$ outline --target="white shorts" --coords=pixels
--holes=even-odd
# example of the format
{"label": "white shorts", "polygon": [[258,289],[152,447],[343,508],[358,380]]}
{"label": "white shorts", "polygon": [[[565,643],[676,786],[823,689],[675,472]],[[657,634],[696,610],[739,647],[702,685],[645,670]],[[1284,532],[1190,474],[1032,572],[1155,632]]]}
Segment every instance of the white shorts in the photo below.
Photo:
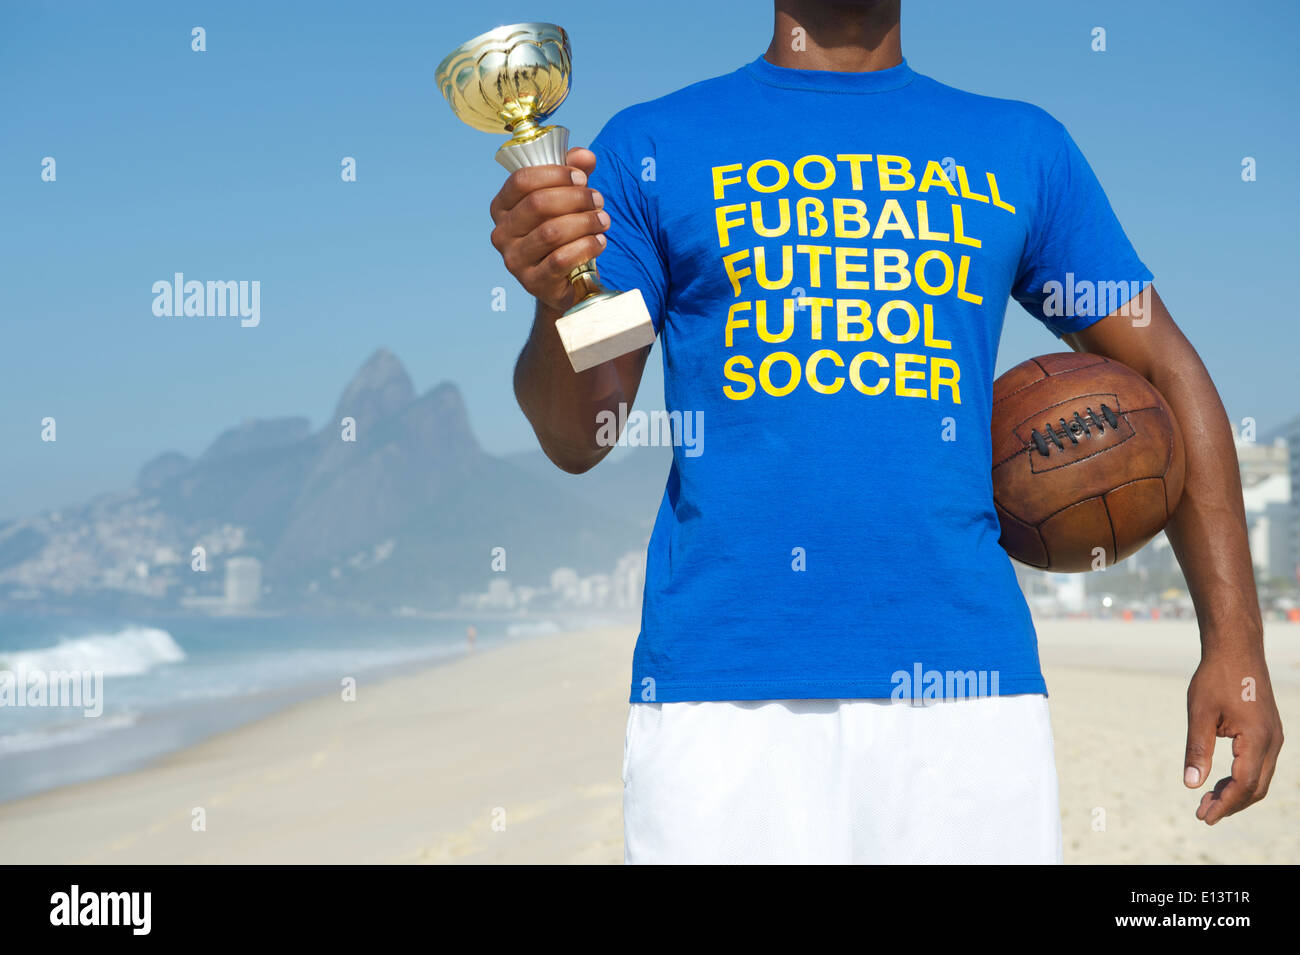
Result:
{"label": "white shorts", "polygon": [[1060,863],[1062,850],[1057,781],[1047,699],[1041,695],[1019,695],[918,704],[885,700],[634,703],[628,718],[624,766],[625,859],[629,863]]}

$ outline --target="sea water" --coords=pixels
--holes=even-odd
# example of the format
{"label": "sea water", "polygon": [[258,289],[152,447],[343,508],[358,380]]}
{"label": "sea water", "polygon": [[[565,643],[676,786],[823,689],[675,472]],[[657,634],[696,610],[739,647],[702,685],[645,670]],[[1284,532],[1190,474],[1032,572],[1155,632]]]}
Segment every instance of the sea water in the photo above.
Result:
{"label": "sea water", "polygon": [[[341,691],[345,678],[356,678],[360,694],[366,683],[417,665],[429,665],[467,653],[467,620],[349,620],[334,618],[233,617],[132,620],[0,616],[0,801],[142,765],[163,754],[313,696]],[[486,649],[520,633],[515,626],[476,622],[476,648]],[[70,704],[53,689],[79,680],[88,692],[98,683],[101,699]],[[49,682],[45,692],[37,692],[42,681]]]}

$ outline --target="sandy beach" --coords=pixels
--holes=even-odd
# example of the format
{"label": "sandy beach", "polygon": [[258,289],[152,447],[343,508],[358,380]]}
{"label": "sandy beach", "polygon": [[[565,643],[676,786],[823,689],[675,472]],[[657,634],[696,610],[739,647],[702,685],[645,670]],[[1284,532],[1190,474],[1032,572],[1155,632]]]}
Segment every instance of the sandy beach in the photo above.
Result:
{"label": "sandy beach", "polygon": [[[335,696],[310,701],[171,755],[144,769],[0,804],[0,860],[11,863],[622,863],[621,763],[632,630],[593,630],[531,639],[384,682],[359,684],[354,703]],[[1300,860],[1300,761],[1289,744],[1265,802],[1210,829],[1193,818],[1199,795],[1181,786],[1186,680],[1198,659],[1195,624],[1184,622],[1041,621],[1040,646],[1052,701],[1067,863],[1293,863]],[[1267,636],[1274,683],[1289,732],[1300,718],[1300,625],[1271,623]],[[1212,778],[1226,774],[1229,744],[1221,740]]]}

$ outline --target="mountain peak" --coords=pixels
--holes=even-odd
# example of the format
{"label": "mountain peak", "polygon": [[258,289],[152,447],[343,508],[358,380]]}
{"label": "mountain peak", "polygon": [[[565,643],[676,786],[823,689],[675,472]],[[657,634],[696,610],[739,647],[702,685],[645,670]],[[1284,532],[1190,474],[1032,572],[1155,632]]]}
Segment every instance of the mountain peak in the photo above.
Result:
{"label": "mountain peak", "polygon": [[365,418],[367,424],[373,424],[409,405],[417,397],[413,382],[399,359],[390,350],[381,347],[370,356],[348,384],[339,400],[332,420],[328,426],[334,428],[343,417],[351,417],[360,422]]}
{"label": "mountain peak", "polygon": [[442,382],[421,396],[402,416],[409,435],[417,435],[445,459],[482,453],[473,434],[464,400],[458,387],[450,382]]}

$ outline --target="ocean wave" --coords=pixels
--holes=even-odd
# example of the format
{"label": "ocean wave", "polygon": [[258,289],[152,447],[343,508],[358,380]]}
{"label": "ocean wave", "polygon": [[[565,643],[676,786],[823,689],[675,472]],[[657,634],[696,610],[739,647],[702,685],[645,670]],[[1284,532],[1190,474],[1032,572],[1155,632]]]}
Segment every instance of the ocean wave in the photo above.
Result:
{"label": "ocean wave", "polygon": [[185,660],[185,653],[168,632],[159,628],[131,626],[112,633],[97,633],[75,638],[67,638],[52,646],[14,651],[0,651],[0,669],[16,670],[22,667],[29,671],[66,671],[101,672],[106,676],[133,676],[143,674],[160,665]]}
{"label": "ocean wave", "polygon": [[4,756],[82,742],[102,733],[134,726],[138,716],[129,713],[71,724],[65,724],[0,735],[0,756]]}

